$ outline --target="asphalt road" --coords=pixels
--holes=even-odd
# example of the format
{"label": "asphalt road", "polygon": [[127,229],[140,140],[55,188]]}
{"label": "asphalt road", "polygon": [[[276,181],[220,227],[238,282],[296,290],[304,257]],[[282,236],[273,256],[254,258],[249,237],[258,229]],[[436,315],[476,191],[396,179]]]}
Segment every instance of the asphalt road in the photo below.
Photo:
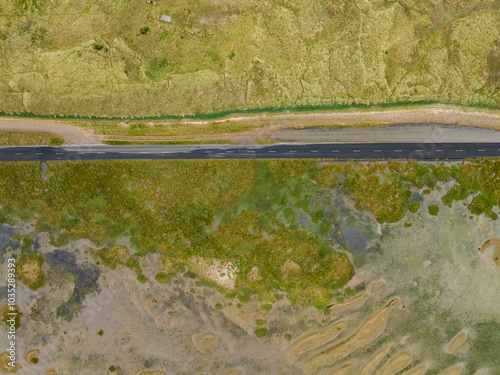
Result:
{"label": "asphalt road", "polygon": [[0,161],[39,161],[62,160],[127,160],[134,159],[139,160],[162,159],[283,159],[306,158],[323,158],[343,160],[407,159],[426,160],[460,160],[468,158],[495,157],[500,157],[500,143],[424,143],[420,144],[410,143],[345,143],[339,144],[331,143],[295,144],[251,145],[213,145],[117,146],[98,145],[49,147],[45,146],[17,147],[0,147]]}

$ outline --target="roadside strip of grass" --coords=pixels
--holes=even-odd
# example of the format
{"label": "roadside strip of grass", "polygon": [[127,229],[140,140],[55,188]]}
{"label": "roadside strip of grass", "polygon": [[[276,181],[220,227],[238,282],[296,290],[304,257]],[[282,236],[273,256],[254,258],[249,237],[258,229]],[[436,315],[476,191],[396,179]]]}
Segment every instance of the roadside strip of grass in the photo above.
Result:
{"label": "roadside strip of grass", "polygon": [[49,134],[42,133],[20,132],[0,131],[0,146],[19,146],[42,145],[55,146],[62,145],[65,140],[61,137]]}
{"label": "roadside strip of grass", "polygon": [[180,145],[203,144],[231,144],[235,143],[231,140],[225,139],[219,140],[210,140],[176,141],[129,141],[113,140],[101,141],[105,144],[110,145]]}

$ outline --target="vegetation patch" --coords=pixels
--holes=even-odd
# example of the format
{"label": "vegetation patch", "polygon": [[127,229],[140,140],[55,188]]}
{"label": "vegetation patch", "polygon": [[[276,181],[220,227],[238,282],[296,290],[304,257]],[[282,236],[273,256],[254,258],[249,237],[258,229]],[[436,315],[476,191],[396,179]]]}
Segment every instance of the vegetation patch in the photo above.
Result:
{"label": "vegetation patch", "polygon": [[42,266],[44,262],[44,257],[40,254],[38,254],[33,251],[24,251],[18,261],[16,269],[17,278],[32,290],[35,290],[41,287],[45,282],[45,275],[42,270]]}
{"label": "vegetation patch", "polygon": [[268,331],[266,328],[258,328],[254,330],[254,334],[256,335],[256,337],[262,338],[260,337],[265,337],[267,335]]}
{"label": "vegetation patch", "polygon": [[171,275],[163,272],[159,272],[155,274],[155,279],[158,283],[165,284],[170,283],[171,279]]}
{"label": "vegetation patch", "polygon": [[[354,269],[347,256],[341,250],[349,250],[336,241],[332,231],[340,222],[324,198],[342,190],[359,210],[371,212],[380,223],[396,222],[418,211],[421,203],[411,201],[414,189],[434,191],[450,180],[455,184],[444,193],[443,204],[475,195],[468,207],[472,215],[484,213],[494,218],[500,195],[500,163],[495,160],[479,160],[450,164],[406,162],[372,163],[319,163],[314,160],[269,161],[221,160],[219,161],[152,161],[52,162],[47,172],[41,172],[38,163],[0,163],[1,218],[15,217],[25,220],[35,220],[36,231],[48,231],[54,244],[67,243],[70,239],[87,238],[102,248],[94,253],[103,265],[114,268],[120,265],[135,271],[139,283],[148,281],[141,269],[144,255],[151,252],[160,254],[164,267],[154,277],[158,283],[169,283],[171,275],[179,271],[205,285],[221,287],[230,298],[237,298],[240,304],[248,302],[255,293],[264,309],[271,309],[276,299],[274,290],[286,292],[294,303],[312,304],[323,311],[353,275]],[[50,254],[51,264],[71,273],[78,285],[73,296],[65,305],[67,314],[71,304],[77,309],[84,295],[95,290],[95,284],[86,282],[98,278],[98,271],[75,264],[65,253]],[[28,279],[28,269],[40,269],[43,259],[35,253],[24,250],[18,268],[21,273],[27,267],[20,280],[36,288],[43,281],[43,273]],[[135,251],[132,255],[126,247],[116,245],[116,240],[128,236]],[[230,288],[217,282],[231,279]],[[357,291],[346,289],[343,294],[350,296]]]}
{"label": "vegetation patch", "polygon": [[49,134],[40,133],[20,132],[0,131],[0,146],[21,146],[42,145],[55,146],[62,145],[65,141],[63,137],[56,136]]}
{"label": "vegetation patch", "polygon": [[428,206],[428,213],[433,216],[437,216],[439,212],[439,206],[435,205],[432,205]]}

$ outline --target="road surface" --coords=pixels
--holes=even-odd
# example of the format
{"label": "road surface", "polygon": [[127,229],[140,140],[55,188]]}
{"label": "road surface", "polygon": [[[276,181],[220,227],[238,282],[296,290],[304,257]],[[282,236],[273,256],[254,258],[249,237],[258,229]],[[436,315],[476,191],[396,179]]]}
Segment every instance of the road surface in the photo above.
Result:
{"label": "road surface", "polygon": [[95,145],[81,146],[63,146],[55,147],[41,146],[19,147],[0,147],[0,161],[40,161],[63,160],[109,160],[194,159],[274,159],[319,158],[346,160],[405,159],[428,160],[461,160],[469,158],[500,157],[500,143],[329,143],[295,144],[251,145],[181,145],[147,146],[138,145],[120,146]]}

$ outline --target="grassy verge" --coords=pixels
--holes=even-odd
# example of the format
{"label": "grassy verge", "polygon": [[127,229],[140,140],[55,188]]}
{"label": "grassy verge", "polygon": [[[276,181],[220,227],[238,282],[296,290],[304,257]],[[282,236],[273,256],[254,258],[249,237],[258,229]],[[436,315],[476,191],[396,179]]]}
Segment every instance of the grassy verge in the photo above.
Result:
{"label": "grassy verge", "polygon": [[198,141],[194,140],[190,141],[149,141],[151,142],[145,141],[117,141],[113,140],[105,141],[101,142],[108,145],[179,145],[202,144],[233,144],[234,142],[233,140],[223,139],[218,139],[216,140],[202,140]]}
{"label": "grassy verge", "polygon": [[40,133],[18,132],[0,131],[0,146],[18,146],[41,145],[46,145],[53,146],[62,145],[64,142],[64,138],[56,136],[49,134]]}
{"label": "grassy verge", "polygon": [[107,121],[103,122],[96,121],[89,124],[85,124],[77,122],[76,125],[93,128],[95,133],[99,135],[126,136],[169,136],[173,137],[180,136],[208,136],[228,134],[234,134],[254,130],[259,128],[259,126],[243,121],[230,121],[206,123],[193,123],[157,124],[134,123],[130,124],[126,124]]}

